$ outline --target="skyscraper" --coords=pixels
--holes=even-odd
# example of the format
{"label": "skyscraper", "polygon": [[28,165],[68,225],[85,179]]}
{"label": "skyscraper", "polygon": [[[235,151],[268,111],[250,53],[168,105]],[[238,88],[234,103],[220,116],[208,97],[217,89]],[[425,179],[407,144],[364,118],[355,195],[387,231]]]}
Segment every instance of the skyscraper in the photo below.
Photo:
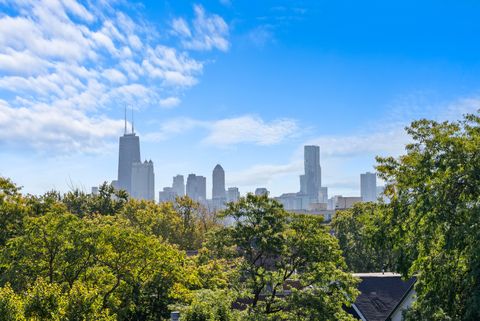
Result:
{"label": "skyscraper", "polygon": [[127,133],[127,127],[126,112],[125,114],[125,124],[124,135],[119,138],[119,151],[118,174],[118,179],[116,183],[116,188],[124,190],[131,194],[132,194],[131,184],[132,180],[132,164],[141,162],[140,153],[140,148],[139,137],[135,134],[132,120],[132,128],[131,133]]}
{"label": "skyscraper", "polygon": [[376,174],[368,172],[360,175],[361,187],[361,197],[362,201],[367,202],[375,202],[377,199],[377,197]]}
{"label": "skyscraper", "polygon": [[328,187],[320,187],[319,196],[318,202],[321,203],[327,203],[328,201]]}
{"label": "skyscraper", "polygon": [[308,145],[304,147],[304,166],[305,174],[304,179],[305,193],[311,198],[312,202],[318,202],[319,195],[321,184],[321,178],[320,155],[320,150],[319,146]]}
{"label": "skyscraper", "polygon": [[182,175],[176,175],[173,179],[172,187],[173,193],[177,196],[184,196],[185,194],[185,189],[184,176]]}
{"label": "skyscraper", "polygon": [[260,187],[255,189],[255,193],[254,194],[258,196],[266,195],[268,196],[269,194],[269,190],[268,192],[267,188],[263,187]]}
{"label": "skyscraper", "polygon": [[300,193],[302,194],[306,194],[306,182],[305,175],[300,175]]}
{"label": "skyscraper", "polygon": [[159,193],[159,203],[168,202],[173,202],[175,201],[175,197],[177,196],[173,190],[172,187],[164,187],[162,192],[161,190]]}
{"label": "skyscraper", "polygon": [[240,197],[240,193],[238,188],[236,187],[230,187],[228,188],[227,197],[227,201],[230,202],[236,202],[238,201]]}
{"label": "skyscraper", "polygon": [[143,162],[137,162],[132,164],[131,183],[131,193],[130,193],[133,198],[145,200],[155,200],[154,183],[154,168],[152,160]]}
{"label": "skyscraper", "polygon": [[217,164],[214,169],[213,171],[212,178],[212,199],[215,201],[221,202],[225,202],[226,198],[225,181],[225,173],[221,165]]}
{"label": "skyscraper", "polygon": [[205,203],[206,201],[206,178],[202,176],[198,176],[194,174],[189,174],[187,178],[186,190],[186,194],[192,199],[199,202]]}

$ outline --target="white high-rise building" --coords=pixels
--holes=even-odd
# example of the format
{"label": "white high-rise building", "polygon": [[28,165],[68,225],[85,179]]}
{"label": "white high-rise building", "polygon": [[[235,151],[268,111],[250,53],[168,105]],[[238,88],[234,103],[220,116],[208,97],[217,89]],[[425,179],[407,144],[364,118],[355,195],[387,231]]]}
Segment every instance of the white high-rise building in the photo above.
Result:
{"label": "white high-rise building", "polygon": [[134,199],[150,200],[155,201],[154,176],[154,166],[152,160],[143,162],[137,162],[132,164],[131,183],[131,190],[130,194]]}
{"label": "white high-rise building", "polygon": [[363,202],[373,202],[377,201],[377,190],[376,179],[376,175],[377,174],[368,172],[360,175],[361,194],[361,198]]}

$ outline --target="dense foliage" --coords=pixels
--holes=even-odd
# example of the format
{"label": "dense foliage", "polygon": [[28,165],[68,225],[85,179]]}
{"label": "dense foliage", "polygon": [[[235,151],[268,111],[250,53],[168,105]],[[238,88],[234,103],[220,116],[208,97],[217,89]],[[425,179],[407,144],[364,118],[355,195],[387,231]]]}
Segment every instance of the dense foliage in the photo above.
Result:
{"label": "dense foliage", "polygon": [[187,257],[184,249],[199,249],[209,229],[217,226],[212,216],[207,215],[201,207],[187,198],[180,198],[173,204],[156,204],[149,202],[129,200],[125,193],[116,191],[109,185],[103,185],[98,195],[89,195],[76,191],[61,196],[57,193],[50,192],[42,196],[22,196],[18,187],[8,180],[0,178],[0,315],[0,319],[13,320],[160,320],[170,317],[170,305],[189,301],[193,291],[202,288],[227,286],[227,274],[216,260],[203,260]]}
{"label": "dense foliage", "polygon": [[416,275],[418,279],[416,287],[418,294],[418,300],[413,311],[409,315],[409,319],[420,320],[480,320],[480,118],[476,115],[467,115],[463,120],[456,122],[438,122],[423,120],[415,122],[407,130],[414,142],[407,146],[407,153],[399,158],[378,158],[380,175],[388,182],[387,192],[392,201],[389,218],[393,227],[391,234],[395,238],[399,253],[398,269],[406,275]]}
{"label": "dense foliage", "polygon": [[417,300],[413,307],[406,315],[406,320],[450,320],[469,321],[480,320],[480,119],[478,115],[466,115],[463,120],[452,122],[438,122],[426,120],[415,121],[407,130],[413,142],[406,146],[406,154],[399,157],[377,158],[379,175],[387,182],[385,193],[390,204],[361,204],[349,210],[337,213],[333,221],[333,227],[350,269],[359,272],[377,271],[382,268],[402,273],[406,277],[416,277]]}
{"label": "dense foliage", "polygon": [[313,216],[288,214],[279,203],[265,196],[255,196],[250,194],[238,202],[229,204],[223,215],[236,221],[234,225],[218,231],[212,240],[211,247],[222,257],[229,257],[236,262],[240,275],[237,286],[238,294],[250,320],[351,320],[350,316],[344,311],[343,306],[352,304],[357,294],[356,281],[351,274],[344,271],[346,267],[337,242],[319,217]]}
{"label": "dense foliage", "polygon": [[[463,120],[455,122],[416,121],[407,129],[413,142],[406,146],[406,154],[396,158],[378,158],[378,172],[387,184],[385,193],[390,203],[363,203],[336,214],[331,225],[326,225],[317,217],[287,213],[279,203],[265,196],[249,195],[229,205],[218,218],[187,197],[179,198],[173,203],[156,204],[152,202],[131,200],[126,193],[103,184],[97,196],[74,191],[62,195],[53,191],[41,196],[22,195],[20,188],[7,179],[0,178],[0,320],[168,320],[171,310],[180,310],[182,321],[229,321],[352,320],[343,308],[352,303],[358,293],[355,287],[358,281],[349,272],[398,271],[406,277],[416,276],[417,301],[405,315],[405,320],[448,320],[469,321],[480,320],[480,117],[468,114]],[[224,218],[235,223],[226,227],[218,223]]]}
{"label": "dense foliage", "polygon": [[[180,309],[183,321],[299,320],[332,320],[349,319],[341,306],[350,304],[356,295],[355,280],[344,271],[345,265],[337,243],[317,218],[288,215],[278,203],[265,197],[248,196],[236,204],[230,204],[224,216],[233,216],[238,222],[228,229],[219,224],[216,216],[209,213],[199,204],[186,197],[178,198],[175,202],[158,204],[151,202],[131,200],[126,194],[104,183],[96,196],[75,191],[62,195],[56,192],[49,192],[41,196],[21,195],[20,189],[7,179],[0,178],[0,320],[168,320],[173,309]],[[298,282],[298,286],[290,289],[291,294],[286,298],[284,286],[288,286],[288,282]],[[241,303],[249,301],[247,310],[243,309]],[[186,255],[196,249],[194,256]],[[252,255],[259,257],[252,262]]]}
{"label": "dense foliage", "polygon": [[390,210],[389,206],[385,204],[369,203],[357,203],[350,209],[343,210],[337,212],[332,221],[332,227],[343,253],[347,265],[350,271],[355,272],[369,272],[392,271],[396,271],[396,257],[395,244],[390,234],[391,227],[388,216]]}

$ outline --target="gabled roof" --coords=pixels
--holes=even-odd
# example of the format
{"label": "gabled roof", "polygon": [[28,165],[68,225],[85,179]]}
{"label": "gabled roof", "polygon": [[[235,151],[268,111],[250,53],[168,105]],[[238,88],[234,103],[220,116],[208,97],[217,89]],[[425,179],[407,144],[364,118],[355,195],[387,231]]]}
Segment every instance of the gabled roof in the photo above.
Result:
{"label": "gabled roof", "polygon": [[404,281],[399,274],[389,273],[365,273],[361,274],[354,274],[362,280],[358,287],[361,293],[355,301],[354,306],[367,321],[385,321],[391,314],[402,302],[407,295],[413,288],[416,279],[414,278]]}

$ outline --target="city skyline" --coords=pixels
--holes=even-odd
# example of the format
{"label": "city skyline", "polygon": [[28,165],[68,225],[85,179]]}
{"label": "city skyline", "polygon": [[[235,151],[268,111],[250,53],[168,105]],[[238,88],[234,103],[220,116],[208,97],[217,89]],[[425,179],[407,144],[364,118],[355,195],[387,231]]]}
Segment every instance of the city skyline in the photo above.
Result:
{"label": "city skyline", "polygon": [[399,3],[330,3],[319,1],[266,1],[253,6],[241,1],[204,1],[173,3],[166,1],[124,2],[52,1],[48,2],[27,0],[0,2],[0,175],[8,177],[23,187],[25,193],[41,194],[53,189],[65,192],[74,187],[89,191],[91,187],[117,178],[118,138],[124,131],[124,105],[134,109],[136,133],[142,141],[142,153],[155,162],[155,185],[158,193],[163,186],[171,186],[173,175],[195,173],[207,177],[207,198],[211,197],[211,171],[215,164],[221,164],[226,172],[225,185],[238,187],[242,194],[263,185],[274,195],[297,190],[299,177],[303,172],[303,145],[319,145],[323,172],[322,185],[329,187],[329,195],[359,196],[360,192],[359,173],[374,172],[375,156],[399,156],[408,140],[403,128],[413,120],[425,117],[437,120],[458,119],[462,114],[480,109],[480,67],[476,57],[480,44],[472,40],[478,31],[476,10],[480,5],[464,0],[446,5],[431,1],[417,2],[410,0]]}

